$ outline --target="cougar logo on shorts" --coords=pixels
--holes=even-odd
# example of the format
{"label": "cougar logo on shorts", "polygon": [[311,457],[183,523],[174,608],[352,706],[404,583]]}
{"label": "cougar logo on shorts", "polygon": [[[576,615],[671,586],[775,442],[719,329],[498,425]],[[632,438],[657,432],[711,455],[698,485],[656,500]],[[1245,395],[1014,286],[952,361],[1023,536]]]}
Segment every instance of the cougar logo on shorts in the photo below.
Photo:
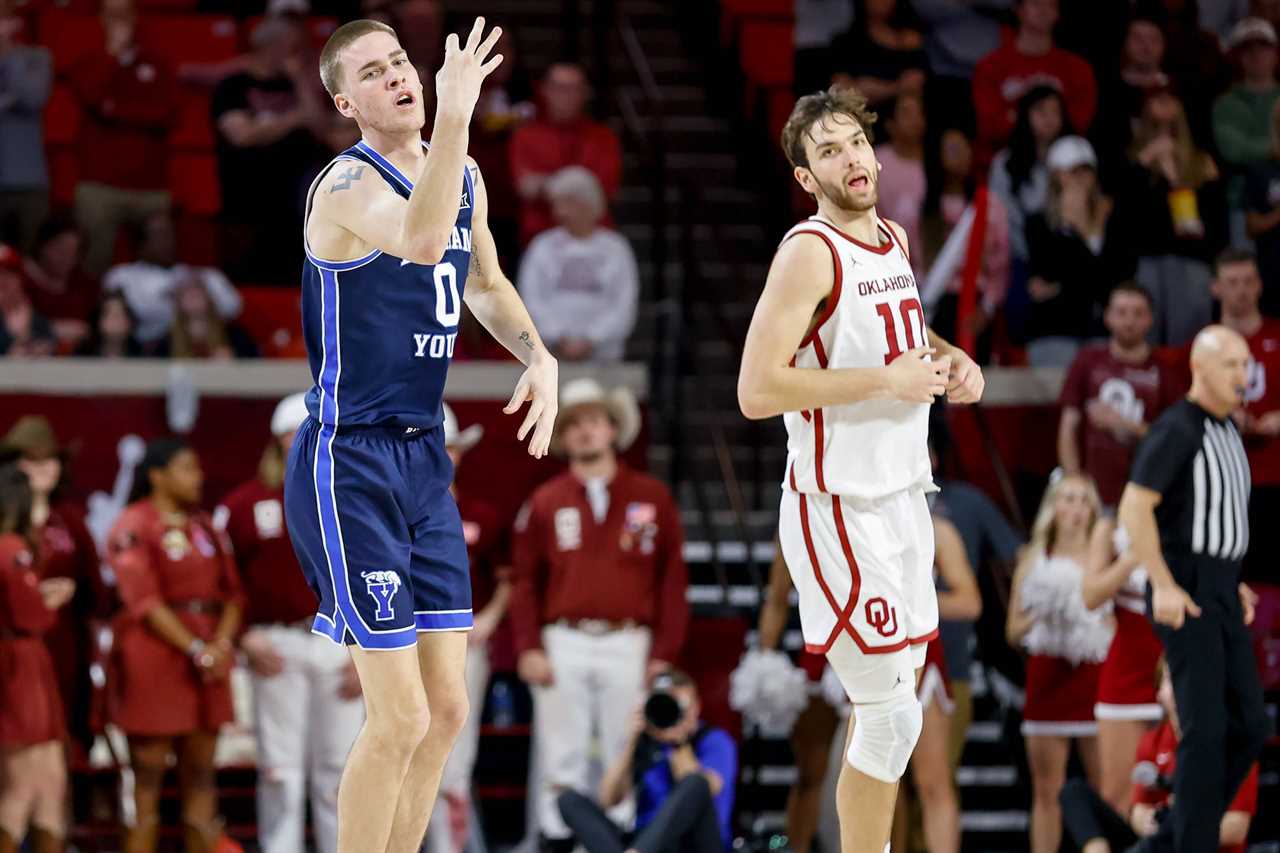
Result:
{"label": "cougar logo on shorts", "polygon": [[391,601],[401,583],[399,576],[395,571],[373,571],[361,573],[361,577],[365,579],[368,593],[375,601],[377,608],[375,618],[379,621],[386,621],[394,618],[394,612]]}
{"label": "cougar logo on shorts", "polygon": [[870,598],[866,603],[865,610],[867,622],[880,634],[885,637],[891,637],[897,632],[898,628],[896,613],[896,608],[891,607],[884,598],[880,597]]}

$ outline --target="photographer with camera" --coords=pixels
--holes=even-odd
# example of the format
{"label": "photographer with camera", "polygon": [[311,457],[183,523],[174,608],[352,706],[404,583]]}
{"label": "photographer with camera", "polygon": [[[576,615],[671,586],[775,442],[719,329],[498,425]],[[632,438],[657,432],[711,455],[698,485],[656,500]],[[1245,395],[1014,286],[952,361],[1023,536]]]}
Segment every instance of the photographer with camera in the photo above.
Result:
{"label": "photographer with camera", "polygon": [[[1139,745],[1133,775],[1133,786],[1127,820],[1116,812],[1081,778],[1067,781],[1060,795],[1065,830],[1083,853],[1106,853],[1147,849],[1141,841],[1154,836],[1161,823],[1169,817],[1178,744],[1182,734],[1169,673],[1162,658],[1158,670],[1159,684],[1157,698],[1166,715],[1163,723],[1146,734]],[[1259,767],[1255,762],[1221,820],[1219,832],[1219,853],[1243,853],[1252,818],[1257,808]]]}
{"label": "photographer with camera", "polygon": [[[646,703],[633,714],[630,742],[619,758],[607,771],[600,785],[598,804],[572,789],[560,794],[556,803],[563,818],[588,853],[724,853],[732,839],[730,825],[738,763],[736,743],[727,731],[703,723],[699,718],[701,707],[696,685],[687,674],[673,669],[654,677]],[[636,832],[626,833],[610,820],[605,812],[634,793],[636,798]]]}

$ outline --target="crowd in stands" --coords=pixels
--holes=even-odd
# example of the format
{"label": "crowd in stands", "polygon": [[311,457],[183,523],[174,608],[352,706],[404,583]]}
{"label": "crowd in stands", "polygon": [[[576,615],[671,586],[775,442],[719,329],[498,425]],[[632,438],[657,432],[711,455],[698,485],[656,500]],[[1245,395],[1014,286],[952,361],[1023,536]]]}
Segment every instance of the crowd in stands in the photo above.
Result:
{"label": "crowd in stands", "polygon": [[[940,418],[931,432],[940,492],[934,507],[944,621],[919,690],[928,711],[909,791],[925,804],[927,850],[956,853],[962,838],[953,778],[973,711],[971,677],[999,659],[1026,656],[1023,733],[1031,789],[1030,850],[1052,853],[1066,834],[1099,850],[1083,816],[1117,813],[1135,837],[1151,833],[1179,724],[1159,690],[1158,659],[1111,516],[1140,439],[1163,408],[1186,392],[1188,341],[1214,317],[1248,339],[1252,355],[1246,408],[1236,415],[1254,475],[1247,580],[1280,612],[1273,566],[1280,544],[1280,342],[1280,220],[1280,117],[1275,3],[1136,0],[1059,9],[1058,0],[801,0],[797,4],[796,86],[857,85],[880,110],[881,212],[906,228],[919,281],[943,333],[971,335],[983,360],[1064,368],[1054,478],[1027,534],[1017,530],[982,491],[953,479],[955,450]],[[338,761],[360,723],[359,685],[345,656],[309,631],[316,604],[291,554],[281,506],[281,461],[304,414],[295,396],[276,409],[258,477],[226,495],[204,493],[203,461],[184,440],[155,440],[133,473],[134,494],[108,535],[95,542],[65,481],[69,449],[40,417],[5,418],[0,451],[0,662],[0,795],[0,849],[59,850],[72,825],[64,767],[81,765],[108,722],[124,734],[133,768],[131,812],[120,817],[132,850],[150,850],[164,832],[160,802],[166,766],[177,767],[187,850],[214,850],[225,841],[212,785],[217,727],[232,718],[230,672],[242,661],[256,700],[259,841],[264,851],[301,851],[309,807],[312,844],[331,851]],[[274,0],[268,10],[218,6],[232,50],[207,50],[183,65],[147,26],[162,17],[128,0],[104,0],[97,11],[35,10],[0,0],[0,355],[245,359],[266,348],[241,327],[248,286],[297,286],[308,188],[326,161],[356,139],[318,91],[314,51],[336,19],[367,15],[392,23],[429,81],[451,19],[435,0],[364,0],[359,9],[302,9],[299,0]],[[641,429],[630,395],[583,380],[564,385],[554,447],[569,467],[532,492],[513,520],[466,492],[456,493],[473,567],[475,622],[466,668],[472,709],[482,708],[492,671],[513,668],[534,698],[532,832],[547,850],[726,850],[732,839],[737,756],[731,736],[703,722],[697,683],[680,671],[690,623],[680,515],[670,488],[619,459]],[[614,361],[622,357],[641,297],[637,258],[609,215],[623,176],[619,139],[586,111],[592,92],[583,67],[556,62],[531,81],[507,32],[502,69],[485,82],[470,147],[485,176],[501,255],[549,344],[564,361]],[[793,850],[807,851],[816,833],[829,747],[845,708],[814,690],[793,736],[798,773],[786,820]],[[478,832],[471,795],[479,734],[476,714],[445,769],[429,849],[458,852]],[[788,618],[786,565],[777,562],[761,617],[760,645],[778,647]],[[1222,824],[1223,849],[1242,849],[1257,795],[1244,788]],[[456,466],[484,450],[482,434],[446,413],[446,441]],[[110,625],[115,641],[103,683],[90,680],[96,627]],[[641,708],[654,688],[674,696],[679,715],[667,726],[646,719]],[[1155,756],[1158,778],[1132,785],[1134,764]],[[460,346],[474,359],[496,350],[463,331]],[[816,684],[824,661],[799,661]],[[1085,780],[1067,781],[1073,751]],[[45,133],[69,116],[74,134]],[[976,620],[999,624],[996,641]],[[593,786],[592,759],[606,771]]]}
{"label": "crowd in stands", "polygon": [[[0,356],[89,355],[212,358],[274,356],[279,348],[238,328],[242,288],[297,287],[304,260],[302,231],[310,186],[332,157],[358,141],[358,128],[336,111],[318,79],[318,49],[340,18],[310,13],[306,3],[278,1],[237,19],[200,8],[155,8],[143,0],[105,0],[61,6],[0,1],[0,257],[6,332],[0,335]],[[590,333],[557,332],[555,349],[562,360],[617,361],[634,323],[641,282],[628,242],[615,229],[607,207],[622,183],[622,152],[616,133],[587,113],[592,91],[584,68],[571,62],[552,63],[532,82],[510,28],[502,37],[503,66],[486,80],[471,130],[470,148],[488,187],[490,223],[505,267],[536,314]],[[431,80],[443,57],[443,34],[458,23],[437,0],[368,1],[341,14],[374,17],[394,26],[425,82]],[[463,358],[507,357],[472,323],[460,334]],[[521,256],[544,231],[554,237],[538,245],[528,266]],[[434,95],[427,85],[428,115]]]}

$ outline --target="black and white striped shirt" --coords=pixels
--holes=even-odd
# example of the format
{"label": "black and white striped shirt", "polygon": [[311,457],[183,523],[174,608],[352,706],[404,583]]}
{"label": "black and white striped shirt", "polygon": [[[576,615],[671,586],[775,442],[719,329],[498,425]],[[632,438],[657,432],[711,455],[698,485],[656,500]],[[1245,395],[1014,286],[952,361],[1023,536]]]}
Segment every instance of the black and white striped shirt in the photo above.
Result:
{"label": "black and white striped shirt", "polygon": [[1251,480],[1249,463],[1237,429],[1231,419],[1219,419],[1185,398],[1168,409],[1154,422],[1137,450],[1129,480],[1160,493],[1163,499],[1155,511],[1165,555],[1183,553],[1234,562],[1240,561],[1249,548],[1248,508]]}

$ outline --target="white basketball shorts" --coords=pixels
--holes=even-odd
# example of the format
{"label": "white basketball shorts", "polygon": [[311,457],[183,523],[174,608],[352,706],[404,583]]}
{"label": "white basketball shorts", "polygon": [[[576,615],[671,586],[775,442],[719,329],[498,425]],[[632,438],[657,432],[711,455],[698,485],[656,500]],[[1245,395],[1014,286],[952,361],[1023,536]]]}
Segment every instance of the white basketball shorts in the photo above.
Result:
{"label": "white basketball shorts", "polygon": [[934,539],[932,522],[923,488],[899,492],[871,502],[825,494],[801,494],[784,489],[780,509],[779,536],[784,558],[798,593],[801,622],[807,651],[825,654],[854,703],[884,701],[902,684],[914,691],[916,670],[924,665],[927,643],[938,634],[938,615],[934,573]]}

